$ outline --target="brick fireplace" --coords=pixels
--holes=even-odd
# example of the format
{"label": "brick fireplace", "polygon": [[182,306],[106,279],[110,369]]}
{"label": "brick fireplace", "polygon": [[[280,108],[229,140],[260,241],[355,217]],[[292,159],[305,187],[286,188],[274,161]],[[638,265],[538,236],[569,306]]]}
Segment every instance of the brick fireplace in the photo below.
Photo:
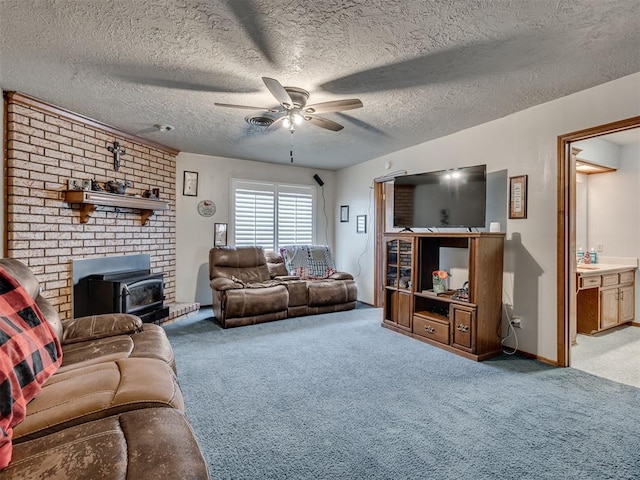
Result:
{"label": "brick fireplace", "polygon": [[[21,260],[31,268],[44,288],[43,294],[53,303],[62,318],[70,318],[72,308],[72,280],[71,263],[73,259],[146,253],[150,255],[151,271],[164,272],[164,293],[167,302],[175,302],[175,194],[176,150],[148,141],[72,112],[15,92],[6,92],[5,97],[5,137],[6,235],[5,256]],[[62,197],[69,178],[105,182],[109,180],[130,181],[132,185],[127,194],[142,194],[145,190],[159,189],[161,199],[168,202],[169,209],[154,212],[143,226],[140,211],[130,208],[98,206],[86,223],[81,223],[80,205],[66,203]],[[113,154],[107,149],[116,141],[127,151],[118,172],[114,170]]]}

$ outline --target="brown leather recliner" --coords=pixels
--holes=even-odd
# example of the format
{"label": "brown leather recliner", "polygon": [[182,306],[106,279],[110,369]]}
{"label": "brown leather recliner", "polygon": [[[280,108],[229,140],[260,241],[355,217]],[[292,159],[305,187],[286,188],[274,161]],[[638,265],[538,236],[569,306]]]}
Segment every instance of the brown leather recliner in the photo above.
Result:
{"label": "brown leather recliner", "polygon": [[66,480],[123,478],[128,479],[176,478],[209,479],[208,468],[184,414],[184,401],[176,379],[174,356],[164,329],[155,325],[143,324],[138,317],[122,314],[101,315],[61,321],[53,306],[41,295],[37,279],[27,267],[17,260],[5,258],[0,260],[0,266],[15,279],[33,299],[62,342],[63,366],[43,384],[42,389],[27,406],[26,419],[13,427],[13,453],[9,465],[0,471],[0,480],[19,478],[41,478]]}
{"label": "brown leather recliner", "polygon": [[325,279],[311,280],[302,280],[298,277],[289,275],[281,257],[273,252],[264,253],[262,247],[249,246],[245,247],[215,247],[210,250],[209,261],[210,285],[212,289],[214,314],[221,327],[232,327],[311,314],[325,313],[355,309],[357,297],[357,287],[352,275],[344,272],[336,272]]}
{"label": "brown leather recliner", "polygon": [[247,246],[249,247],[215,247],[210,250],[209,261],[209,272],[214,312],[216,319],[224,328],[258,323],[286,318],[289,295],[286,287],[271,278],[263,250],[259,247]]}

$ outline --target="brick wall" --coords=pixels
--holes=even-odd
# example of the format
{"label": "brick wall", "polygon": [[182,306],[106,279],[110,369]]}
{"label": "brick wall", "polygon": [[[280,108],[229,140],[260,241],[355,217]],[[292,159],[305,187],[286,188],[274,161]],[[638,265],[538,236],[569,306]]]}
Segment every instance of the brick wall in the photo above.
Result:
{"label": "brick wall", "polygon": [[[72,300],[71,259],[143,253],[150,254],[152,271],[165,273],[165,293],[167,302],[175,302],[175,176],[177,151],[152,143],[79,115],[20,94],[10,92],[5,95],[5,125],[6,235],[5,256],[19,259],[28,265],[37,276],[46,296],[56,307],[62,318],[70,318]],[[141,215],[137,210],[98,206],[87,223],[80,223],[79,206],[64,203],[62,194],[69,178],[85,179],[131,181],[133,185],[126,193],[137,194],[152,188],[160,188],[160,199],[168,201],[169,210],[156,211],[145,225],[141,225]],[[113,154],[106,149],[117,140],[126,151],[118,172],[113,171]]]}

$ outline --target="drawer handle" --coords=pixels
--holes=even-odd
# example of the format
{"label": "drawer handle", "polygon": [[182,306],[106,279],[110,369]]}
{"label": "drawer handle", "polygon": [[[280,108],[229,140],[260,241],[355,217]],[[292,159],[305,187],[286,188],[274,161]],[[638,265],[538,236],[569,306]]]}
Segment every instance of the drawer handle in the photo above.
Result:
{"label": "drawer handle", "polygon": [[458,329],[456,330],[463,332],[467,332],[469,329],[469,327],[463,324],[458,324],[456,328]]}
{"label": "drawer handle", "polygon": [[435,330],[433,327],[427,325],[426,327],[425,325],[425,329],[427,333],[432,334],[436,331]]}

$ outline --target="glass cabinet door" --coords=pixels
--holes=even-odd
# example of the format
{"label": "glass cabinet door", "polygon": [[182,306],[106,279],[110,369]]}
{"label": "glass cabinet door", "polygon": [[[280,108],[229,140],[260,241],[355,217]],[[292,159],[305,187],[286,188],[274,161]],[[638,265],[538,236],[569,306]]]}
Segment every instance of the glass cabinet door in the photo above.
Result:
{"label": "glass cabinet door", "polygon": [[399,272],[398,283],[398,287],[402,289],[411,289],[412,285],[412,273],[411,269],[412,261],[412,240],[398,240],[398,248],[399,252],[398,257],[398,266]]}
{"label": "glass cabinet door", "polygon": [[387,266],[386,277],[386,286],[391,287],[398,288],[398,280],[399,276],[398,265],[398,240],[389,240],[386,244],[386,262]]}

